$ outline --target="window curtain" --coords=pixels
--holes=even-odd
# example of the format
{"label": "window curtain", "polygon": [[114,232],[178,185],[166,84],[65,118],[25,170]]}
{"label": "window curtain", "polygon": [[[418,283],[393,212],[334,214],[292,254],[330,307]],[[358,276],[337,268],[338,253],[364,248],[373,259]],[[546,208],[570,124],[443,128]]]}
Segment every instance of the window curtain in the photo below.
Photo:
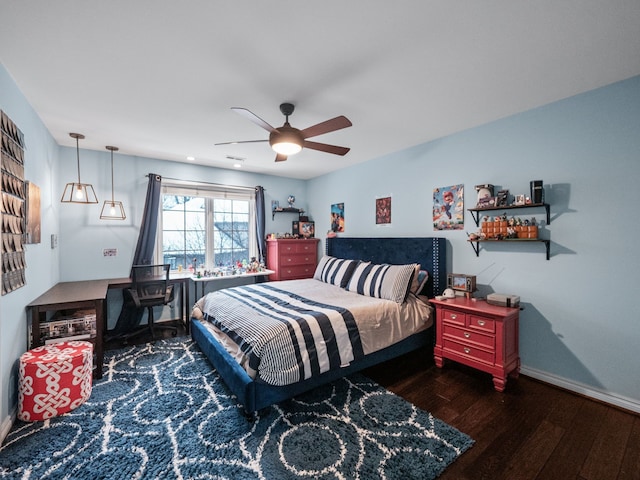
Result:
{"label": "window curtain", "polygon": [[162,179],[160,175],[150,173],[148,176],[149,180],[140,231],[132,265],[149,265],[153,264],[154,258],[153,254],[156,240],[159,207]]}
{"label": "window curtain", "polygon": [[256,234],[259,259],[260,263],[266,263],[266,255],[265,222],[265,209],[264,188],[261,186],[255,186],[255,193],[256,215]]}
{"label": "window curtain", "polygon": [[[149,180],[138,241],[134,255],[132,265],[149,265],[153,263],[153,256],[156,238],[161,187],[161,176],[150,173],[148,176]],[[137,327],[140,323],[144,312],[144,308],[136,308],[133,303],[130,291],[127,289],[123,289],[123,305],[119,316],[116,325],[110,335],[116,336],[128,333]],[[133,269],[131,267],[130,276]]]}

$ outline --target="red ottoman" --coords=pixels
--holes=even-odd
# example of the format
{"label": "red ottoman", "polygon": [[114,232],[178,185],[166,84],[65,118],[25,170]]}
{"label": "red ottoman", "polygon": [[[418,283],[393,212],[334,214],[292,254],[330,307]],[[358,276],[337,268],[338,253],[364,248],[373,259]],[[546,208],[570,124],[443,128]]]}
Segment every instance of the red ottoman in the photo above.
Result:
{"label": "red ottoman", "polygon": [[90,397],[92,386],[93,354],[93,343],[82,341],[70,341],[41,346],[26,352],[20,357],[19,371],[18,402],[18,419],[25,421],[34,421],[45,420],[68,412],[83,404]]}

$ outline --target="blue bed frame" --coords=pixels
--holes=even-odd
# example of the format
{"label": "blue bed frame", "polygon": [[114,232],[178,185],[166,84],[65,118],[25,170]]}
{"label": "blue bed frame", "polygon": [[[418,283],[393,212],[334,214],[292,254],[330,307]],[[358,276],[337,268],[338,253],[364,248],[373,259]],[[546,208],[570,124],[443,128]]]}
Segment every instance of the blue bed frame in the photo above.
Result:
{"label": "blue bed frame", "polygon": [[[433,346],[433,327],[377,352],[370,354],[346,367],[326,372],[316,377],[285,386],[274,386],[251,378],[245,371],[218,342],[199,321],[191,320],[191,336],[213,365],[243,407],[246,414],[251,415],[264,408],[288,399],[321,385],[425,346]],[[446,243],[444,238],[423,237],[377,238],[336,237],[326,239],[326,254],[339,258],[358,259],[381,263],[399,264],[420,263],[422,268],[430,272],[430,280],[426,286],[429,298],[439,294],[444,290],[446,283]]]}

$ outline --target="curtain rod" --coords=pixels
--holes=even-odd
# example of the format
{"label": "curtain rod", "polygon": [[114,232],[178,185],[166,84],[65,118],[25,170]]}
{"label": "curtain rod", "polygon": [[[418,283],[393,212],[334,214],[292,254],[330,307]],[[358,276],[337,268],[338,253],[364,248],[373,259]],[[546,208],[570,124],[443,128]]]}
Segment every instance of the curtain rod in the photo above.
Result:
{"label": "curtain rod", "polygon": [[[164,177],[166,176],[158,175],[163,179],[171,180],[175,181],[184,182],[189,182],[195,184],[208,185],[234,189],[244,190],[255,191],[255,187],[240,186],[216,183],[211,182],[199,181],[188,180],[169,177]],[[148,178],[149,174],[147,174],[144,176]]]}

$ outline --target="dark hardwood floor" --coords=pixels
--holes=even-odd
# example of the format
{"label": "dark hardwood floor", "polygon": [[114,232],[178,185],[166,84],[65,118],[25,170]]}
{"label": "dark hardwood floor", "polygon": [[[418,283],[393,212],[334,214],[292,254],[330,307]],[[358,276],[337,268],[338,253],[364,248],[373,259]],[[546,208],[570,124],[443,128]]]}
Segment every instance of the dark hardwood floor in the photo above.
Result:
{"label": "dark hardwood floor", "polygon": [[509,380],[505,392],[501,393],[494,390],[491,375],[448,361],[442,370],[435,367],[432,357],[425,351],[418,351],[369,369],[363,372],[384,387],[469,435],[475,440],[475,445],[449,467],[440,478],[448,480],[478,480],[482,479],[537,480],[615,480],[640,479],[640,415],[630,413],[523,376]]}
{"label": "dark hardwood floor", "polygon": [[[496,392],[490,375],[449,361],[443,369],[437,369],[428,350],[415,352],[366,370],[365,374],[386,388],[472,437],[476,443],[445,471],[439,478],[446,480],[633,480],[640,480],[640,415],[630,413],[543,383],[521,375],[517,380],[509,379],[505,393]],[[147,334],[131,339],[130,343],[143,343],[151,340]],[[108,349],[122,346],[118,341],[107,344]],[[186,335],[182,327],[177,335]]]}

